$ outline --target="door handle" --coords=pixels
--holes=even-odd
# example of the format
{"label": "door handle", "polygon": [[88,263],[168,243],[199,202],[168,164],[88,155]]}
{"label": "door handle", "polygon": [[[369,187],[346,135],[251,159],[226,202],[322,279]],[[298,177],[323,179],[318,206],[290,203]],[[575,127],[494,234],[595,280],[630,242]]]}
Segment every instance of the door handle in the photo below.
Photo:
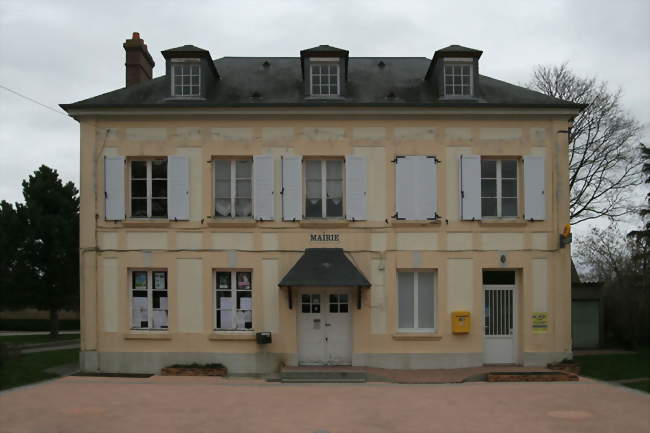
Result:
{"label": "door handle", "polygon": [[331,326],[331,324],[327,323],[325,323],[326,328],[327,327]]}

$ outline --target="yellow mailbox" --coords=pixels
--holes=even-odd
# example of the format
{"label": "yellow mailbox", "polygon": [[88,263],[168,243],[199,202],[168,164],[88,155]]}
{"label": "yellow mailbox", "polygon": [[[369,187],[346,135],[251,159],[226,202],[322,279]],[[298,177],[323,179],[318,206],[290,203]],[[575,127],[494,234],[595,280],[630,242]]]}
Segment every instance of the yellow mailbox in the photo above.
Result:
{"label": "yellow mailbox", "polygon": [[466,334],[470,332],[471,320],[470,316],[470,312],[466,311],[455,311],[451,313],[452,317],[452,333],[457,334]]}

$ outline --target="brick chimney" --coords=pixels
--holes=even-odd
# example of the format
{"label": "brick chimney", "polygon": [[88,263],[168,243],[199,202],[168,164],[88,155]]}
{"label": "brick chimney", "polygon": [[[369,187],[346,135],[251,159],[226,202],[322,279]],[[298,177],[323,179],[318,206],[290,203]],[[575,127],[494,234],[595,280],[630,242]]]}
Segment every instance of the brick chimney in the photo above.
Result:
{"label": "brick chimney", "polygon": [[133,32],[132,38],[126,40],[123,46],[126,53],[126,87],[152,79],[152,71],[155,64],[151,56],[148,51],[147,46],[141,38],[138,32]]}

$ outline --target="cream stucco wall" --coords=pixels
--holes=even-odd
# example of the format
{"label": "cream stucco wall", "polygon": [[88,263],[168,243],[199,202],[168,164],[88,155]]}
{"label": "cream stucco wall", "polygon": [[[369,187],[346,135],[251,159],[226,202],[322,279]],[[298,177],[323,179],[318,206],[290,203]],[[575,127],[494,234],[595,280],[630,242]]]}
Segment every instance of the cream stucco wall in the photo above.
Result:
{"label": "cream stucco wall", "polygon": [[[292,291],[294,309],[288,309],[288,290],[278,288],[276,284],[298,259],[303,249],[311,247],[344,247],[373,286],[361,292],[362,308],[353,310],[353,352],[361,358],[390,354],[479,354],[483,351],[481,270],[486,269],[517,270],[519,298],[519,349],[522,354],[568,353],[571,349],[569,249],[559,249],[557,235],[568,221],[567,135],[550,133],[566,129],[568,116],[501,114],[490,116],[432,115],[416,120],[398,116],[379,118],[346,116],[314,117],[225,118],[218,115],[205,115],[192,119],[149,116],[81,118],[81,255],[82,351],[103,353],[180,352],[223,354],[273,353],[288,362],[296,362],[296,320],[297,290]],[[274,154],[276,192],[281,185],[280,155],[287,154],[313,156],[365,155],[368,163],[368,221],[281,221],[281,196],[276,194],[276,219],[266,222],[211,220],[213,186],[211,165],[204,163],[216,156]],[[458,155],[466,153],[494,156],[546,155],[546,221],[460,221],[458,205]],[[190,221],[128,220],[110,223],[93,215],[103,215],[103,168],[95,157],[104,145],[104,153],[129,157],[185,155],[190,159]],[[435,154],[443,161],[438,167],[438,222],[395,222],[395,180],[393,160],[397,154]],[[273,331],[273,343],[264,348],[257,345],[252,334],[214,332],[213,270],[231,268],[253,270],[253,318],[255,331]],[[397,332],[396,277],[397,270],[434,270],[436,274],[436,332],[407,340]],[[143,267],[169,270],[169,330],[165,332],[131,331],[127,271]],[[469,335],[451,334],[450,311],[465,310],[472,312],[472,329]],[[532,334],[530,314],[546,309],[552,321],[546,334]],[[338,233],[340,242],[309,242],[311,233]],[[357,291],[353,289],[353,303],[356,307]]]}

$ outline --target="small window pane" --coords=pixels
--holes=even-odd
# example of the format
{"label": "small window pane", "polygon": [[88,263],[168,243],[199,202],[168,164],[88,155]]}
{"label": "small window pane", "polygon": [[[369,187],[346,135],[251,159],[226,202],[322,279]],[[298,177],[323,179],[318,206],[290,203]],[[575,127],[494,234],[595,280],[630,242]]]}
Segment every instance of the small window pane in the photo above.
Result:
{"label": "small window pane", "polygon": [[303,294],[301,297],[302,304],[303,303],[309,303],[310,301],[310,296],[307,294]]}
{"label": "small window pane", "polygon": [[[445,87],[445,93],[448,94],[453,94],[453,86],[449,86],[449,85]],[[450,79],[451,81],[451,78]]]}
{"label": "small window pane", "polygon": [[503,180],[502,181],[502,196],[505,197],[516,197],[517,195],[517,187],[516,180],[511,180],[505,179]]}
{"label": "small window pane", "polygon": [[517,215],[517,199],[515,198],[504,198],[502,201],[502,216],[507,217],[516,217]]}
{"label": "small window pane", "polygon": [[250,198],[251,196],[251,181],[249,177],[248,179],[242,180],[237,180],[236,183],[236,197],[239,198]]}
{"label": "small window pane", "polygon": [[146,180],[132,180],[131,183],[131,193],[132,197],[136,198],[138,197],[142,197],[146,198],[147,194],[147,184]]}
{"label": "small window pane", "polygon": [[152,199],[151,202],[151,207],[152,217],[166,217],[167,215],[167,200],[165,199]]}
{"label": "small window pane", "polygon": [[329,88],[329,94],[332,95],[336,95],[337,93],[337,86],[333,85],[332,84]]}
{"label": "small window pane", "polygon": [[235,198],[235,217],[248,217],[252,216],[252,200],[249,198]]}
{"label": "small window pane", "polygon": [[312,72],[315,74],[320,74],[321,70],[320,65],[313,65],[312,68]]}
{"label": "small window pane", "polygon": [[461,73],[461,66],[459,65],[455,65],[454,68],[454,75],[460,75]]}
{"label": "small window pane", "polygon": [[322,217],[322,200],[319,198],[316,199],[312,198],[308,198],[306,201],[306,206],[305,210],[306,214],[306,217],[314,218],[318,218]]}
{"label": "small window pane", "polygon": [[496,197],[496,179],[482,179],[481,182],[481,196],[484,197]]}
{"label": "small window pane", "polygon": [[448,65],[446,66],[445,67],[445,74],[451,74],[453,73],[453,69],[452,66]]}
{"label": "small window pane", "polygon": [[312,84],[320,84],[320,76],[314,76],[312,79]]}
{"label": "small window pane", "polygon": [[165,160],[156,160],[152,161],[152,178],[161,178],[166,179],[167,177],[167,161]]}
{"label": "small window pane", "polygon": [[238,179],[247,178],[251,178],[252,172],[252,160],[236,160],[236,174]]}
{"label": "small window pane", "polygon": [[469,95],[470,90],[468,86],[467,87],[463,87],[463,95]]}
{"label": "small window pane", "polygon": [[152,183],[152,197],[157,197],[161,198],[167,196],[167,181],[165,180],[153,180]]}
{"label": "small window pane", "polygon": [[501,163],[502,173],[502,177],[505,178],[516,178],[516,173],[517,161],[515,160],[502,160]]}
{"label": "small window pane", "polygon": [[454,78],[454,84],[456,85],[460,85],[461,83],[461,77],[457,75],[455,75]]}
{"label": "small window pane", "polygon": [[329,199],[328,197],[326,204],[327,208],[326,211],[328,217],[343,217],[343,203],[342,198]]}
{"label": "small window pane", "polygon": [[482,198],[481,200],[482,212],[482,216],[491,216],[496,217],[497,215],[497,199],[495,198]]}
{"label": "small window pane", "polygon": [[339,312],[342,313],[347,313],[348,311],[348,304],[340,304],[339,308]]}
{"label": "small window pane", "polygon": [[414,277],[413,273],[403,272],[398,272],[398,328],[409,329],[414,328],[414,293],[413,289],[414,285]]}
{"label": "small window pane", "polygon": [[221,217],[226,217],[231,216],[231,198],[217,198],[215,201],[215,215]]}
{"label": "small window pane", "polygon": [[422,272],[417,273],[418,277],[418,328],[425,328],[432,329],[435,327],[434,316],[434,276],[432,272]]}
{"label": "small window pane", "polygon": [[301,312],[304,313],[310,313],[310,304],[302,304],[301,308]]}
{"label": "small window pane", "polygon": [[131,164],[131,175],[132,179],[141,178],[146,178],[147,174],[146,161],[132,161]]}
{"label": "small window pane", "polygon": [[231,192],[231,185],[229,180],[216,179],[216,197],[223,198],[230,198]]}
{"label": "small window pane", "polygon": [[217,289],[220,290],[229,290],[231,287],[231,276],[230,272],[221,272],[217,273]]}
{"label": "small window pane", "polygon": [[338,304],[334,303],[330,303],[329,308],[329,312],[332,313],[338,313]]}
{"label": "small window pane", "polygon": [[147,202],[146,197],[142,199],[131,199],[131,213],[133,217],[147,217]]}
{"label": "small window pane", "polygon": [[494,160],[485,159],[481,160],[481,177],[484,178],[496,178],[496,167],[497,161],[495,160]]}
{"label": "small window pane", "polygon": [[312,85],[312,94],[316,95],[320,94],[320,89],[319,91],[320,86],[316,85]]}
{"label": "small window pane", "polygon": [[249,272],[237,272],[237,290],[252,290],[251,283],[251,273]]}
{"label": "small window pane", "polygon": [[230,180],[230,166],[231,168],[230,160],[214,160],[215,172],[215,177],[218,179],[225,179]]}

